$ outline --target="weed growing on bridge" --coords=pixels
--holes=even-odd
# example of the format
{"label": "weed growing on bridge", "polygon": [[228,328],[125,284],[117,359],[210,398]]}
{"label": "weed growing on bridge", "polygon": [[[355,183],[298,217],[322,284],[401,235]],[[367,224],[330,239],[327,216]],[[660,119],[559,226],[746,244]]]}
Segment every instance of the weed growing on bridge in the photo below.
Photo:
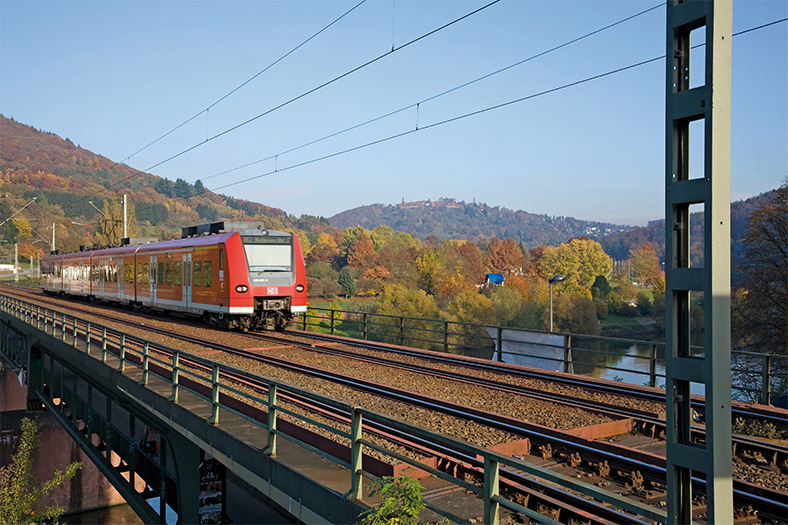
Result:
{"label": "weed growing on bridge", "polygon": [[35,419],[23,418],[21,426],[22,434],[17,452],[12,458],[12,463],[0,469],[0,525],[13,524],[27,524],[49,522],[57,522],[58,518],[65,512],[65,508],[59,505],[53,494],[53,504],[40,508],[40,500],[66,481],[72,479],[82,466],[82,462],[72,462],[64,472],[56,469],[53,478],[40,484],[34,474],[32,453],[41,443],[40,425]]}
{"label": "weed growing on bridge", "polygon": [[416,479],[404,475],[399,477],[385,476],[370,483],[371,496],[378,495],[382,498],[381,504],[365,512],[360,523],[364,525],[421,525],[427,523],[418,521],[418,513],[426,507],[422,495],[424,488]]}

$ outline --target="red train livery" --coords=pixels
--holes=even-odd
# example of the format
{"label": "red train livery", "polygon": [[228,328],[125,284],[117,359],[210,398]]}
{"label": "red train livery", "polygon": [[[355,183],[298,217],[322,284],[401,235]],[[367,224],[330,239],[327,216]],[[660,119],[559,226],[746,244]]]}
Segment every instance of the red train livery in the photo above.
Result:
{"label": "red train livery", "polygon": [[42,260],[42,288],[47,292],[73,295],[125,304],[148,311],[175,311],[202,316],[208,322],[224,328],[246,331],[256,329],[283,329],[293,317],[307,309],[306,275],[302,251],[298,238],[289,233],[262,229],[248,229],[151,243],[83,251],[78,253],[50,255]]}

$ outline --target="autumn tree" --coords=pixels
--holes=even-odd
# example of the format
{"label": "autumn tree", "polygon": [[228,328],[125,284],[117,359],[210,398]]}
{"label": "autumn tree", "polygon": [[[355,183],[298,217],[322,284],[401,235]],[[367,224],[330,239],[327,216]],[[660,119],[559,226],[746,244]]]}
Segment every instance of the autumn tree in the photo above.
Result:
{"label": "autumn tree", "polygon": [[485,262],[488,268],[491,272],[503,274],[505,278],[511,275],[521,275],[524,257],[513,238],[506,238],[503,242],[495,236],[489,243],[485,252]]}
{"label": "autumn tree", "polygon": [[374,245],[365,231],[361,231],[350,244],[347,249],[347,261],[350,266],[357,267],[365,266],[373,259],[375,252]]}
{"label": "autumn tree", "polygon": [[631,250],[629,254],[632,261],[632,269],[642,286],[643,283],[650,285],[655,284],[658,278],[665,274],[661,269],[658,257],[651,242],[646,241],[640,248]]}
{"label": "autumn tree", "polygon": [[444,251],[440,264],[432,275],[431,288],[439,299],[445,299],[463,291],[476,291],[476,285],[481,283],[485,272],[480,250],[475,244],[464,241],[444,241],[441,245]]}
{"label": "autumn tree", "polygon": [[339,255],[339,249],[337,244],[333,237],[327,233],[321,233],[319,236],[315,246],[313,246],[308,255],[308,262],[314,262],[321,261],[330,264],[335,263],[337,258]]}
{"label": "autumn tree", "polygon": [[545,276],[561,274],[567,278],[562,284],[556,286],[561,290],[571,290],[578,285],[588,288],[593,284],[597,276],[608,276],[612,269],[612,260],[603,250],[599,243],[593,240],[573,239],[556,247],[545,247],[541,260],[541,267]]}
{"label": "autumn tree", "polygon": [[31,262],[36,258],[40,258],[44,257],[44,251],[30,244],[23,244],[18,247],[18,255],[27,259]]}
{"label": "autumn tree", "polygon": [[553,313],[554,325],[557,331],[579,334],[595,335],[599,335],[599,326],[597,320],[597,308],[593,301],[585,297],[569,294],[562,294],[554,299],[554,308]]}
{"label": "autumn tree", "polygon": [[12,220],[17,230],[17,239],[29,239],[32,235],[32,228],[28,220],[21,216],[17,216]]}
{"label": "autumn tree", "polygon": [[732,300],[732,339],[747,350],[756,352],[788,354],[788,178],[783,184],[764,200],[749,216],[742,242],[745,248],[741,271],[741,285],[735,290]]}

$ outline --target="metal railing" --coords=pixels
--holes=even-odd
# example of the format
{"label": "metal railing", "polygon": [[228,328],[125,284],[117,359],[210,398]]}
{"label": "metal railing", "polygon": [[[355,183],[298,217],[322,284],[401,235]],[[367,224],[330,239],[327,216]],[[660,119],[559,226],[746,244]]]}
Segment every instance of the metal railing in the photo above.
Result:
{"label": "metal railing", "polygon": [[[398,419],[355,406],[216,361],[116,332],[104,326],[98,326],[78,317],[13,298],[0,295],[0,311],[21,320],[78,350],[106,362],[109,352],[120,361],[117,370],[123,374],[130,365],[143,373],[140,383],[145,387],[152,376],[172,384],[171,402],[178,403],[180,391],[187,391],[212,405],[211,415],[205,420],[209,424],[219,424],[220,408],[268,431],[268,442],[262,454],[276,456],[278,438],[285,439],[349,469],[351,489],[345,494],[346,499],[362,499],[362,477],[375,477],[362,469],[362,458],[365,447],[422,470],[480,496],[484,501],[484,523],[498,524],[498,510],[502,507],[521,513],[541,523],[558,523],[550,518],[507,498],[499,488],[500,468],[508,467],[578,492],[628,512],[662,523],[666,521],[665,513],[620,495],[506,455],[440,434],[428,433],[429,439],[437,445],[466,453],[469,461],[483,463],[483,484],[479,486],[405,456],[365,438],[364,419],[368,418],[391,425],[412,433],[424,435],[425,430]],[[285,414],[307,425],[312,425],[341,439],[349,440],[351,452],[349,463],[276,429],[279,414]],[[288,409],[278,403],[278,395],[283,392],[297,394],[311,401],[335,408],[349,415],[351,423],[349,431],[341,430]],[[267,409],[268,421],[264,423],[222,402],[220,392],[252,404],[258,403]],[[236,388],[237,382],[222,376],[223,372],[231,373],[239,378],[264,384],[269,392],[265,399]],[[191,376],[196,383],[211,387],[209,392],[182,384],[182,375]],[[195,364],[211,371],[210,378],[194,370]],[[184,367],[181,362],[186,356],[191,364]],[[94,349],[101,349],[100,357],[92,353]]]}
{"label": "metal railing", "polygon": [[[409,346],[467,356],[505,361],[525,355],[506,351],[506,344],[519,342],[503,335],[508,331],[550,335],[551,332],[490,325],[341,310],[333,308],[319,308],[310,306],[297,323],[302,330],[402,346]],[[551,333],[564,339],[562,345],[541,343],[541,347],[563,357],[531,354],[526,355],[555,363],[555,370],[591,376],[607,375],[610,379],[664,388],[665,344],[661,342],[566,333]],[[733,350],[732,387],[736,400],[769,404],[775,392],[788,392],[788,356],[737,351]],[[693,355],[703,355],[703,346],[692,346]],[[631,366],[620,365],[622,361],[630,362]]]}

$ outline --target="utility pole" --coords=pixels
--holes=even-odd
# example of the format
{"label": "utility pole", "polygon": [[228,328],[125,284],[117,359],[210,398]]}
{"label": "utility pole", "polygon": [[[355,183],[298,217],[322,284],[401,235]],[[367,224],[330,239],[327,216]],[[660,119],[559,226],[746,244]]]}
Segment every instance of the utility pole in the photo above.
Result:
{"label": "utility pole", "polygon": [[14,245],[14,272],[15,282],[18,282],[19,278],[18,252],[18,245],[16,242]]}
{"label": "utility pole", "polygon": [[52,228],[52,236],[51,251],[54,252],[56,248],[55,247],[55,223],[53,223]]}
{"label": "utility pole", "polygon": [[127,232],[127,196],[125,193],[123,196],[123,237],[124,239],[128,237]]}

